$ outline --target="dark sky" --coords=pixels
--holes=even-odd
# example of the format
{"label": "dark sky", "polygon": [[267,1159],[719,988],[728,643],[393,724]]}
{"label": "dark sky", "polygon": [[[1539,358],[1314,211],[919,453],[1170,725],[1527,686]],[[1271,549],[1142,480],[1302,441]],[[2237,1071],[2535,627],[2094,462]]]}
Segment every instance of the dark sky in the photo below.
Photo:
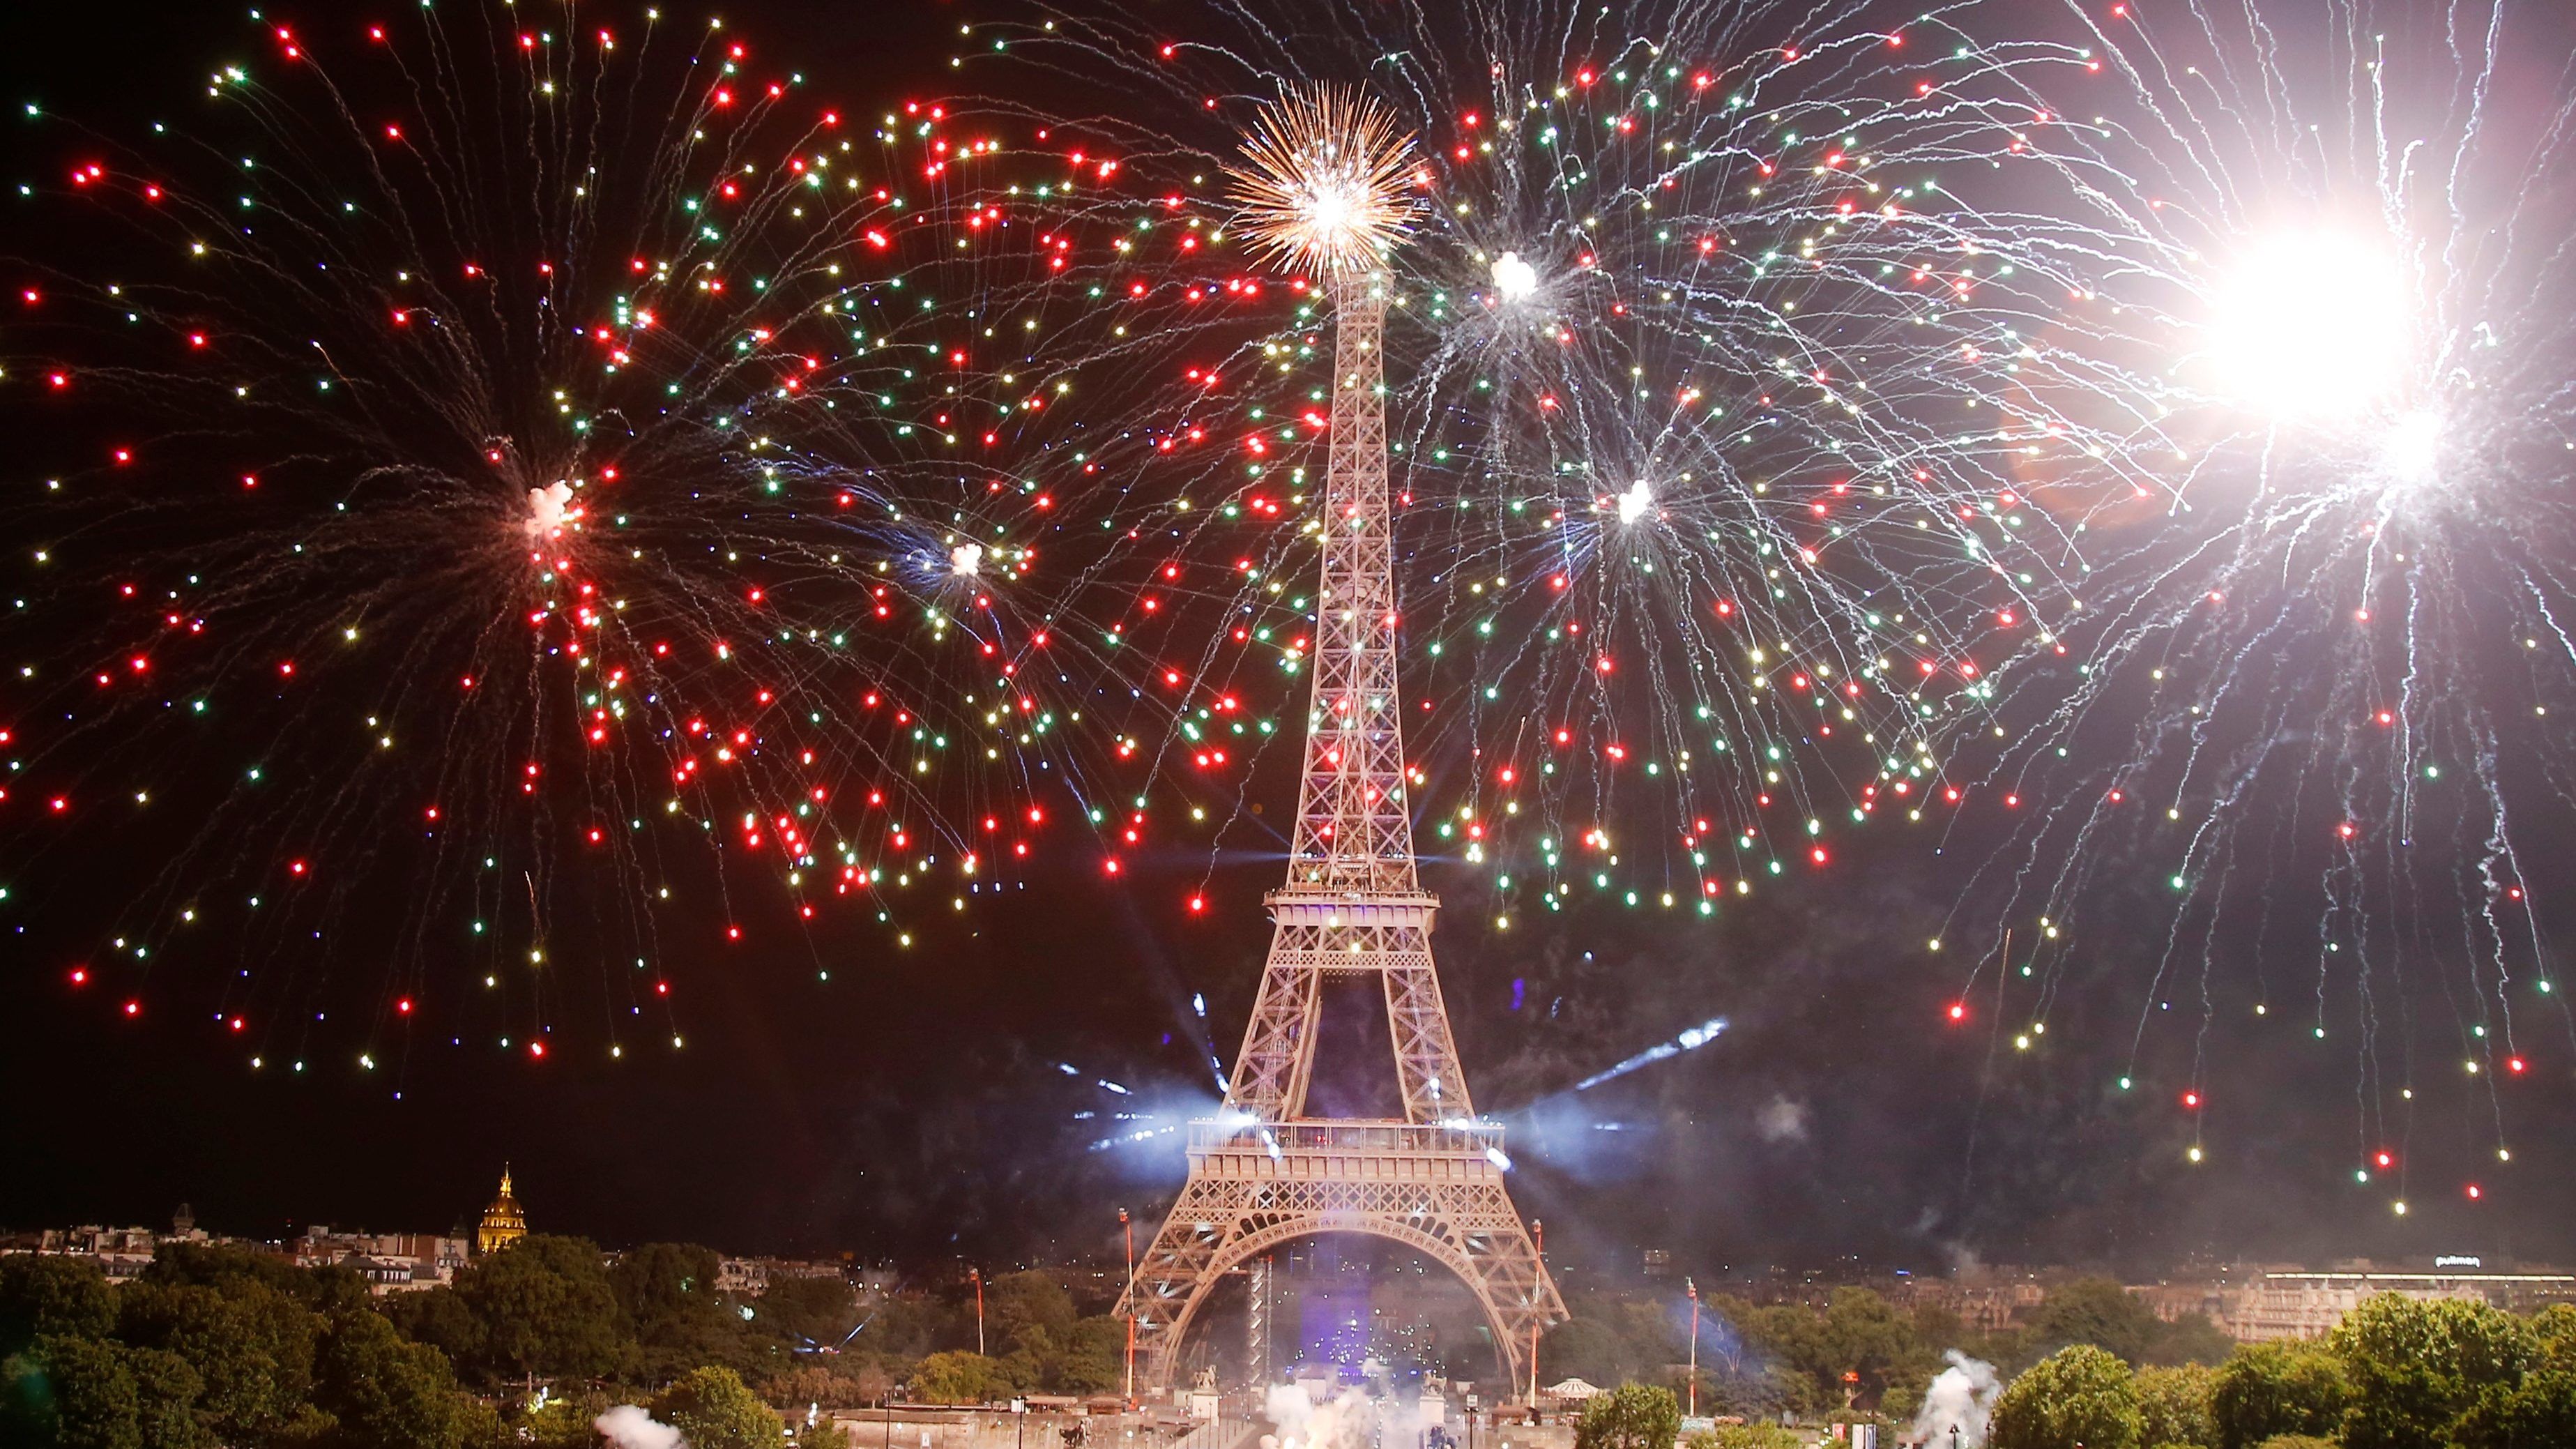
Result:
{"label": "dark sky", "polygon": [[[0,1224],[159,1220],[183,1199],[215,1230],[271,1237],[310,1222],[443,1230],[479,1206],[506,1158],[535,1224],[619,1243],[680,1237],[734,1249],[999,1258],[1109,1250],[1121,1205],[1153,1219],[1183,1168],[1173,1137],[1095,1150],[1135,1110],[1164,1126],[1212,1102],[1208,1048],[1231,1061],[1266,934],[1254,904],[1279,867],[1251,862],[1216,874],[1214,923],[1185,926],[1159,905],[1198,863],[1146,859],[1121,889],[1066,861],[927,951],[900,958],[822,932],[810,954],[853,963],[822,989],[809,962],[698,972],[685,1054],[537,1064],[511,1053],[420,1053],[404,1067],[401,1097],[343,1079],[247,1075],[231,1046],[174,1017],[128,1025],[67,999],[50,953],[0,949]],[[2205,1111],[2211,1162],[2185,1165],[2190,1123],[2171,1098],[2190,1041],[2150,1046],[2151,1090],[2115,1093],[2156,947],[2155,901],[2107,907],[2136,931],[2096,931],[2094,959],[2072,969],[2041,1051],[2017,1055],[1982,1015],[1965,1031],[1941,1025],[1958,978],[1921,953],[1959,873],[1919,835],[1879,840],[1711,928],[1613,909],[1504,937],[1453,926],[1440,936],[1447,994],[1480,1104],[1512,1124],[1520,1206],[1547,1219],[1551,1255],[1607,1272],[1660,1245],[1685,1266],[2081,1260],[2150,1272],[2195,1252],[2310,1259],[2479,1252],[2576,1261],[2576,1124],[2563,1049],[2515,1105],[2518,1158],[2508,1175],[2481,1163],[2483,1093],[2431,1089],[2400,1137],[2416,1211],[2396,1220],[2384,1189],[2354,1190],[2359,1068],[2351,1054],[2299,1050],[2295,1027],[2221,1011],[2205,1046],[2221,1087]],[[244,43],[239,7],[165,3],[9,8],[0,18],[0,169],[8,180],[59,160],[58,142],[15,125],[21,97],[112,129],[144,119]],[[860,107],[912,93],[939,66],[954,7],[888,0],[740,0],[726,16]],[[1573,1083],[1717,1016],[1731,1026],[1714,1044],[1577,1095]],[[2451,1030],[2438,979],[2383,1009],[2388,1037]],[[1292,783],[1277,751],[1252,788],[1280,812]],[[1433,890],[1471,892],[1469,877],[1432,863]],[[1334,1041],[1364,1057],[1367,1011]],[[2458,1185],[2475,1175],[2495,1185],[2472,1207]],[[16,919],[43,924],[45,903],[16,901]]]}

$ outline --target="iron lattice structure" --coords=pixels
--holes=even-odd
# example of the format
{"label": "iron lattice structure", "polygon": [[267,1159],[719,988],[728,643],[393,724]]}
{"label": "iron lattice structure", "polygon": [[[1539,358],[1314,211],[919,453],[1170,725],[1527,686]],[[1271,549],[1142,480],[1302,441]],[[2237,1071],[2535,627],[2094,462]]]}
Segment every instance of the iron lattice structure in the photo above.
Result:
{"label": "iron lattice structure", "polygon": [[[1132,1317],[1149,1384],[1167,1384],[1192,1317],[1221,1277],[1288,1241],[1327,1232],[1358,1232],[1409,1245],[1448,1267],[1475,1293],[1515,1387],[1526,1388],[1536,1332],[1567,1314],[1505,1184],[1500,1125],[1477,1120],[1454,1046],[1429,946],[1438,900],[1418,885],[1400,720],[1381,337],[1386,303],[1383,278],[1346,271],[1335,278],[1336,344],[1312,691],[1300,802],[1286,886],[1267,895],[1275,934],[1221,1118],[1192,1124],[1187,1183],[1135,1273],[1120,1311]],[[1323,1119],[1306,1115],[1325,976],[1374,975],[1382,982],[1404,1112],[1402,1120]]]}

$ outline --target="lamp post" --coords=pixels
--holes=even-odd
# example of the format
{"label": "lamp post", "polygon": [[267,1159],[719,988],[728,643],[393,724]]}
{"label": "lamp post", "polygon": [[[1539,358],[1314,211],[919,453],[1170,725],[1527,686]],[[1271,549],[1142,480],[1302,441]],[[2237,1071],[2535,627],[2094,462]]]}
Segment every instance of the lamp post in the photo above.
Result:
{"label": "lamp post", "polygon": [[1693,1279],[1686,1275],[1685,1284],[1691,1307],[1691,1322],[1689,1360],[1688,1416],[1697,1418],[1696,1401],[1697,1382],[1696,1373],[1696,1359],[1699,1324],[1700,1304]]}
{"label": "lamp post", "polygon": [[1136,1336],[1135,1302],[1133,1293],[1135,1276],[1132,1224],[1128,1211],[1122,1207],[1119,1211],[1127,1262],[1126,1300],[1129,1306],[1125,1352],[1125,1400],[1127,1408],[1132,1412],[1135,1406],[1134,1377]]}
{"label": "lamp post", "polygon": [[[1537,1421],[1540,1377],[1539,1364],[1540,1322],[1534,1317],[1530,1331],[1529,1372],[1529,1399],[1533,1422]],[[1545,1277],[1543,1221],[1533,1218],[1531,1225],[1534,1242],[1534,1252],[1538,1261],[1539,1275],[1543,1283]]]}

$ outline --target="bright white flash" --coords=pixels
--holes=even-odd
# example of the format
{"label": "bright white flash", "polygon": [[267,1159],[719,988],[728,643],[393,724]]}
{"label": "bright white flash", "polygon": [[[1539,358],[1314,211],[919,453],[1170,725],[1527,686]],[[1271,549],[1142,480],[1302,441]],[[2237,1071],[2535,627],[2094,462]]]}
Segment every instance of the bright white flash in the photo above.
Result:
{"label": "bright white flash", "polygon": [[1495,260],[1492,270],[1493,279],[1500,298],[1507,303],[1520,301],[1534,294],[1538,286],[1538,277],[1535,269],[1514,252],[1506,251]]}
{"label": "bright white flash", "polygon": [[2298,232],[2265,237],[2241,255],[2218,298],[2211,329],[2212,350],[2226,387],[2244,404],[2283,422],[2340,420],[2385,402],[2402,381],[2408,343],[2409,317],[2404,273],[2387,249],[2341,232]]}
{"label": "bright white flash", "polygon": [[970,578],[978,577],[985,550],[981,544],[967,543],[952,548],[949,555],[953,574],[959,577]]}
{"label": "bright white flash", "polygon": [[2401,485],[2416,485],[2432,481],[2436,472],[2442,435],[2442,418],[2430,409],[2406,413],[2393,423],[2383,443],[2379,460],[2381,468],[2392,481]]}
{"label": "bright white flash", "polygon": [[1649,513],[1654,507],[1654,499],[1650,483],[1640,479],[1616,499],[1619,521],[1624,524],[1634,523]]}
{"label": "bright white flash", "polygon": [[528,511],[522,522],[523,532],[532,540],[554,536],[564,525],[573,491],[568,483],[559,480],[542,489],[532,488],[527,493]]}

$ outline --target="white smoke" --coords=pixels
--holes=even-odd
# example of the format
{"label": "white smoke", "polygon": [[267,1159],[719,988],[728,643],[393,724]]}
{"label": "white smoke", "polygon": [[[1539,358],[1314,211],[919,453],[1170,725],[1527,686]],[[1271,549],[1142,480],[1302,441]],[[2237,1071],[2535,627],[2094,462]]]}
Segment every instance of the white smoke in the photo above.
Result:
{"label": "white smoke", "polygon": [[1951,1348],[1944,1356],[1949,1365],[1930,1383],[1911,1430],[1911,1441],[1936,1449],[1982,1449],[1985,1444],[1993,1403],[2003,1387],[1993,1366]]}
{"label": "white smoke", "polygon": [[528,513],[523,522],[523,530],[531,540],[553,536],[562,527],[569,511],[567,506],[573,495],[573,488],[566,482],[559,480],[543,488],[528,489]]}
{"label": "white smoke", "polygon": [[1356,1389],[1345,1389],[1329,1401],[1318,1405],[1302,1385],[1274,1385],[1267,1391],[1266,1411],[1277,1433],[1263,1436],[1262,1449],[1361,1449],[1369,1440],[1371,1409],[1367,1398]]}
{"label": "white smoke", "polygon": [[685,1441],[678,1430],[652,1419],[646,1410],[634,1405],[619,1405],[598,1416],[592,1425],[616,1449],[685,1449]]}
{"label": "white smoke", "polygon": [[1804,1142],[1808,1138],[1809,1106],[1778,1093],[1756,1113],[1756,1128],[1763,1140],[1772,1143],[1791,1141]]}

